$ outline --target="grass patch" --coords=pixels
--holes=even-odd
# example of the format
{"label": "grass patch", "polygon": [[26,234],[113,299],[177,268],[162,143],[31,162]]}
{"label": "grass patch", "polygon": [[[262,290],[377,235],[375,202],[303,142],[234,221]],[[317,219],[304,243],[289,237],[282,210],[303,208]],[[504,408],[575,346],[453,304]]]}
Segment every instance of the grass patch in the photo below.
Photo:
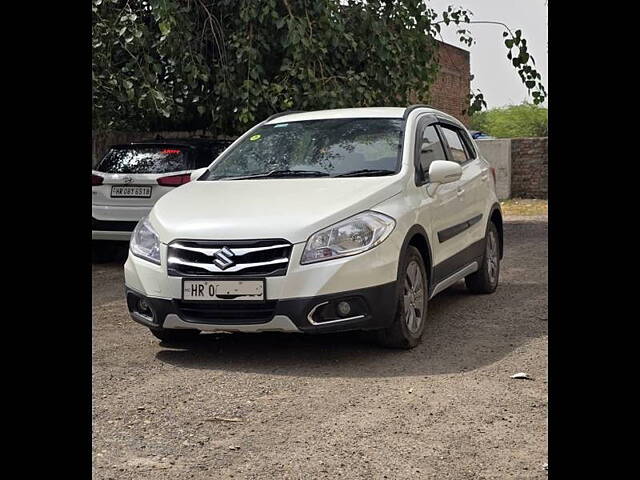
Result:
{"label": "grass patch", "polygon": [[504,216],[531,216],[548,215],[548,201],[541,199],[519,199],[515,198],[513,199],[505,200],[500,202]]}

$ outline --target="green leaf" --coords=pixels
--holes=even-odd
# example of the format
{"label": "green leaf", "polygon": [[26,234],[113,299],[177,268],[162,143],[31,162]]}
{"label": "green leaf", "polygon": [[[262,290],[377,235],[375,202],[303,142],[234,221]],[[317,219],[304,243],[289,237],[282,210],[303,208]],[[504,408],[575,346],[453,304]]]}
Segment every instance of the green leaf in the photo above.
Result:
{"label": "green leaf", "polygon": [[[471,13],[467,9],[449,6],[444,13],[430,8],[429,3],[412,0],[393,2],[338,2],[334,0],[290,1],[292,16],[280,0],[203,2],[155,1],[93,0],[92,5],[92,45],[93,111],[97,126],[128,130],[181,130],[201,128],[237,136],[252,122],[283,108],[319,109],[369,105],[395,105],[410,101],[410,92],[425,92],[416,98],[425,102],[436,78],[439,64],[434,40],[445,21],[459,25],[453,29],[464,46],[474,44],[467,28]],[[516,38],[525,47],[521,32],[513,36],[498,29],[494,34],[506,41],[511,64]],[[525,81],[535,81],[527,67],[529,62],[519,49],[516,72]],[[537,81],[532,90],[545,97],[544,88]],[[478,96],[472,99],[481,110],[484,99]],[[196,107],[183,109],[181,102]],[[382,17],[377,5],[385,9]],[[209,13],[202,9],[213,5]]]}
{"label": "green leaf", "polygon": [[169,23],[165,22],[160,22],[159,25],[160,32],[165,36],[169,34],[171,30],[171,27]]}

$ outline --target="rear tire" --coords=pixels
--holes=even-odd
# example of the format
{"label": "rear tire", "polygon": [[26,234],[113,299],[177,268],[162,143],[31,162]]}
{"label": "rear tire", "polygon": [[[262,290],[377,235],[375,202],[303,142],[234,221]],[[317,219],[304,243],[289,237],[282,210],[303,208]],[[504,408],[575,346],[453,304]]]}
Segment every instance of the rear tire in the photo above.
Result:
{"label": "rear tire", "polygon": [[168,343],[180,343],[192,341],[196,339],[201,332],[198,330],[191,330],[169,329],[156,329],[150,328],[151,333],[157,338],[162,341]]}
{"label": "rear tire", "polygon": [[483,294],[493,293],[496,289],[498,285],[500,268],[500,243],[498,231],[494,223],[490,221],[485,238],[485,253],[482,262],[481,268],[477,271],[465,277],[465,282],[467,287],[472,293]]}
{"label": "rear tire", "polygon": [[409,246],[403,261],[399,281],[396,315],[390,327],[377,331],[378,343],[387,348],[411,349],[418,345],[421,340],[425,328],[428,296],[428,285],[425,265],[421,255],[415,247]]}

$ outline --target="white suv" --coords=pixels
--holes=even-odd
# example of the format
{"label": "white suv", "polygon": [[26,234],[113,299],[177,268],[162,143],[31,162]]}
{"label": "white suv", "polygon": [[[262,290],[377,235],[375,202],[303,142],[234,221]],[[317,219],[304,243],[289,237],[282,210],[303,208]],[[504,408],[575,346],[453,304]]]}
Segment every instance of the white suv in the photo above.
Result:
{"label": "white suv", "polygon": [[401,348],[415,347],[424,333],[428,300],[463,277],[472,293],[491,293],[496,289],[503,250],[502,216],[495,190],[495,175],[462,124],[453,117],[423,105],[406,108],[362,108],[304,112],[287,112],[272,116],[242,135],[207,168],[192,173],[193,181],[161,198],[134,230],[125,267],[127,305],[134,320],[148,327],[155,336],[167,342],[189,339],[203,331],[273,331],[315,333],[371,329],[383,345]]}

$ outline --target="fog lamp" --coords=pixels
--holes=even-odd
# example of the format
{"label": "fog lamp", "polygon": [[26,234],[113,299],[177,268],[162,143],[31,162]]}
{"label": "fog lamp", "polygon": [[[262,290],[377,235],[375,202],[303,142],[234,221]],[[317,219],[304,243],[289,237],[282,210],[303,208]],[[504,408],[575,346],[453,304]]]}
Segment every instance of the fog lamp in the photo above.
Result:
{"label": "fog lamp", "polygon": [[340,301],[337,305],[337,310],[340,316],[345,317],[349,315],[351,311],[351,307],[349,303],[345,301]]}
{"label": "fog lamp", "polygon": [[139,313],[150,316],[152,316],[152,313],[149,305],[146,301],[145,299],[140,299],[138,302],[138,309]]}

